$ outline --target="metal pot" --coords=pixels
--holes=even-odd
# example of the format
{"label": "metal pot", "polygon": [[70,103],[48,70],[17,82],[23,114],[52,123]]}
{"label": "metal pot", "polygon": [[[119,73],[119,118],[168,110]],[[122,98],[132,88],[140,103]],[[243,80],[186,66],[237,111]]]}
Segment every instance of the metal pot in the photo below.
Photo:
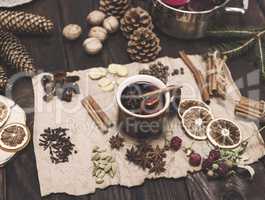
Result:
{"label": "metal pot", "polygon": [[248,4],[248,1],[244,0],[244,8],[227,7],[227,4],[232,0],[227,0],[221,5],[217,6],[210,10],[200,11],[186,11],[171,7],[164,3],[160,0],[153,0],[152,7],[152,12],[153,20],[157,27],[163,32],[169,35],[177,38],[192,39],[200,38],[204,37],[208,27],[222,16],[223,13],[228,12],[235,12],[244,14],[246,8]]}

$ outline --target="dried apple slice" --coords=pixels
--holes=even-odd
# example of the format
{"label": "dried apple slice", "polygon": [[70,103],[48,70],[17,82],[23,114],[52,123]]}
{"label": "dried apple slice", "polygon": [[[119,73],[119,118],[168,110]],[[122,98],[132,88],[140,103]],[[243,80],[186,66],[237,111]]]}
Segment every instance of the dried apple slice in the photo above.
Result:
{"label": "dried apple slice", "polygon": [[12,152],[16,152],[21,150],[26,147],[30,140],[30,132],[28,128],[25,125],[17,123],[13,123],[15,124],[10,124],[4,127],[3,128],[0,133],[0,148],[4,150],[5,151]]}
{"label": "dried apple slice", "polygon": [[89,70],[88,75],[92,80],[98,80],[106,76],[107,74],[107,69],[106,69],[102,67],[96,67],[98,68],[93,68]]}
{"label": "dried apple slice", "polygon": [[126,77],[128,75],[128,71],[127,67],[124,66],[119,64],[110,64],[108,68],[109,73],[117,75],[121,77]]}
{"label": "dried apple slice", "polygon": [[98,83],[99,87],[100,87],[102,88],[107,86],[113,83],[112,82],[110,79],[106,78],[103,78],[99,80]]}
{"label": "dried apple slice", "polygon": [[214,146],[225,149],[232,149],[237,147],[241,144],[242,140],[242,135],[239,127],[233,122],[229,120],[223,119],[215,119],[208,125],[207,130],[207,136],[209,140]]}
{"label": "dried apple slice", "polygon": [[182,116],[182,124],[184,128],[186,133],[191,137],[197,140],[206,140],[207,138],[207,127],[209,123],[213,120],[213,116],[212,115],[209,111],[208,109],[201,107],[192,107],[187,110],[186,110]]}

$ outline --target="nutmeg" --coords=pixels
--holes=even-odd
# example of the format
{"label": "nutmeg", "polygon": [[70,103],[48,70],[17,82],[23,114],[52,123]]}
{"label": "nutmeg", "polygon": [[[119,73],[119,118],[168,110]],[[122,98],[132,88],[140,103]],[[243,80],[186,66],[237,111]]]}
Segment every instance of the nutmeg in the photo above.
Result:
{"label": "nutmeg", "polygon": [[101,25],[106,16],[106,14],[98,10],[95,10],[90,13],[88,15],[86,19],[87,19],[88,23],[94,26]]}
{"label": "nutmeg", "polygon": [[92,28],[91,29],[89,33],[89,37],[93,37],[98,39],[102,42],[106,40],[107,38],[107,30],[102,27],[98,26],[96,26]]}
{"label": "nutmeg", "polygon": [[83,43],[83,46],[85,50],[88,54],[92,55],[96,54],[102,50],[103,46],[100,40],[96,38],[90,38],[86,39]]}
{"label": "nutmeg", "polygon": [[111,16],[107,18],[103,21],[103,26],[109,33],[113,33],[117,31],[119,28],[119,22],[117,18],[113,16]]}
{"label": "nutmeg", "polygon": [[79,25],[75,24],[70,24],[66,26],[65,26],[63,30],[63,35],[66,39],[70,40],[74,40],[78,38],[80,37],[78,36],[80,36],[82,32],[82,28]]}

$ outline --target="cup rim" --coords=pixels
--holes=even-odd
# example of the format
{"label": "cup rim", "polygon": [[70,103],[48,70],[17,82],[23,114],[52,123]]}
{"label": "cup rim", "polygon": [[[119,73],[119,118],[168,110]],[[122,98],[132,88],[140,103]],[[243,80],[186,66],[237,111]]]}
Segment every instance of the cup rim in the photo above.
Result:
{"label": "cup rim", "polygon": [[160,88],[164,88],[168,86],[165,86],[167,85],[157,78],[149,75],[136,75],[128,78],[123,82],[122,82],[118,88],[116,95],[116,100],[120,109],[124,110],[122,111],[134,117],[147,119],[156,117],[164,113],[168,108],[170,104],[170,94],[169,92],[165,93],[165,104],[163,108],[157,112],[152,114],[144,115],[136,114],[130,111],[126,108],[123,105],[121,101],[121,95],[125,88],[130,85],[134,83],[143,81],[144,82],[149,82]]}

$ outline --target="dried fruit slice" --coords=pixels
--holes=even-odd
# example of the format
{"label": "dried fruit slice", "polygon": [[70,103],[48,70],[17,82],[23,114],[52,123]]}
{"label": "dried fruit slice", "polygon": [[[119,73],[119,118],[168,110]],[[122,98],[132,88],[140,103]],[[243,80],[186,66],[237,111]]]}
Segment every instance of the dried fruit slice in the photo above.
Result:
{"label": "dried fruit slice", "polygon": [[98,85],[98,86],[102,88],[107,86],[113,83],[112,82],[110,79],[106,78],[103,78],[99,80]]}
{"label": "dried fruit slice", "polygon": [[210,112],[210,109],[208,105],[203,102],[199,100],[193,99],[183,99],[185,100],[181,100],[181,101],[178,108],[178,112],[180,117],[182,117],[183,113],[190,108],[193,107],[197,106],[198,107],[202,107],[208,109]]}
{"label": "dried fruit slice", "polygon": [[112,74],[115,74],[121,77],[126,77],[128,75],[128,71],[127,67],[124,66],[119,64],[110,64],[108,68],[108,72]]}
{"label": "dried fruit slice", "polygon": [[89,70],[88,75],[92,80],[97,80],[101,78],[106,76],[107,74],[107,69],[106,69],[102,67],[96,67],[98,68],[93,68]]}
{"label": "dried fruit slice", "polygon": [[215,119],[208,125],[207,130],[207,136],[210,142],[215,146],[221,148],[228,149],[232,149],[237,147],[241,144],[242,140],[242,136],[241,132],[239,128],[234,122],[224,119]]}
{"label": "dried fruit slice", "polygon": [[207,139],[207,135],[206,132],[208,124],[213,120],[213,117],[211,113],[206,108],[200,107],[193,107],[186,110],[182,116],[182,124],[187,134],[191,137],[197,140],[205,140]]}
{"label": "dried fruit slice", "polygon": [[16,152],[21,150],[25,147],[26,147],[30,140],[30,132],[28,128],[24,125],[23,124],[13,123],[15,124],[10,124],[6,126],[1,130],[0,135],[0,148],[6,151],[12,152]]}
{"label": "dried fruit slice", "polygon": [[10,107],[8,106],[4,103],[0,101],[0,127],[1,127],[5,124],[9,117],[10,113]]}

